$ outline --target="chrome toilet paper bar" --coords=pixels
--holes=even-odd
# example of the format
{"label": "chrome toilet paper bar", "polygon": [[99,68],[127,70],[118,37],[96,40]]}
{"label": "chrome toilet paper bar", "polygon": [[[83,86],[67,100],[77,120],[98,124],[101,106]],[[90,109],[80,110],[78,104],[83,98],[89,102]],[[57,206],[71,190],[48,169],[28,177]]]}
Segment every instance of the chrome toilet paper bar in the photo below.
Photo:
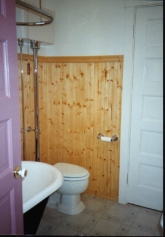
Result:
{"label": "chrome toilet paper bar", "polygon": [[105,137],[103,133],[99,133],[97,137],[97,139],[101,139],[100,140],[109,142],[116,141],[118,140],[118,136],[116,135],[111,136],[113,137]]}

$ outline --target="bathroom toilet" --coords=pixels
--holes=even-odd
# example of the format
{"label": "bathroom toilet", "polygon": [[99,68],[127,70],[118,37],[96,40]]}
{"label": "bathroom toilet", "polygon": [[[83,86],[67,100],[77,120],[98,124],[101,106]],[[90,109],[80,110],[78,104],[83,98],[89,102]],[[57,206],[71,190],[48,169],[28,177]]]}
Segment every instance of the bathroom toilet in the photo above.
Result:
{"label": "bathroom toilet", "polygon": [[73,215],[81,213],[85,207],[84,203],[82,202],[80,198],[80,194],[84,192],[87,188],[88,186],[90,173],[84,168],[80,166],[72,164],[66,163],[58,163],[54,165],[56,168],[60,170],[63,175],[64,180],[62,186],[54,193],[49,197],[49,200],[47,206],[50,207],[55,208],[60,212],[71,215]]}

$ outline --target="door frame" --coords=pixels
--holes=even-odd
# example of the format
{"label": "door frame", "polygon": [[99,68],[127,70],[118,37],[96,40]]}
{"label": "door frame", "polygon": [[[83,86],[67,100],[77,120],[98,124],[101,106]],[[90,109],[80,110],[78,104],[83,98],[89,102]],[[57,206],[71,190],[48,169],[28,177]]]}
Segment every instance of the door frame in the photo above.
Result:
{"label": "door frame", "polygon": [[134,27],[135,23],[136,11],[137,7],[143,7],[158,6],[163,5],[163,1],[148,1],[150,2],[144,1],[139,0],[133,1],[125,0],[125,40],[124,57],[123,80],[122,104],[122,108],[121,115],[122,113],[121,122],[121,132],[120,159],[120,163],[119,186],[119,203],[124,204],[128,203],[128,191],[127,193],[128,184],[127,182],[129,170],[130,152],[130,145],[131,123],[132,101],[133,74],[134,51]]}

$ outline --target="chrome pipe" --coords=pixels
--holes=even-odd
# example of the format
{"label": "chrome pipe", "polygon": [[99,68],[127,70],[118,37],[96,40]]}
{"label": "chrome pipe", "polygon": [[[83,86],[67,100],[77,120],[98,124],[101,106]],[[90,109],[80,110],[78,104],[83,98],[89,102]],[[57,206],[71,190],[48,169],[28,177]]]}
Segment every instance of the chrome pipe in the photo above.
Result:
{"label": "chrome pipe", "polygon": [[34,66],[34,111],[35,125],[35,129],[36,147],[36,161],[40,161],[40,152],[39,148],[40,146],[40,142],[39,131],[40,133],[39,126],[39,106],[38,89],[38,51],[40,48],[40,43],[37,41],[30,41],[31,49],[33,50]]}
{"label": "chrome pipe", "polygon": [[18,39],[18,44],[20,48],[20,63],[21,79],[22,95],[22,126],[21,133],[23,133],[23,142],[22,140],[23,146],[23,150],[22,152],[23,160],[26,160],[25,153],[25,126],[24,111],[24,76],[23,78],[24,74],[22,57],[22,48],[24,43],[22,39]]}
{"label": "chrome pipe", "polygon": [[39,13],[47,18],[48,18],[50,19],[46,21],[34,22],[16,22],[16,25],[23,26],[41,26],[46,24],[50,24],[53,20],[53,16],[47,12],[32,5],[24,2],[20,0],[15,0],[16,4],[20,5],[21,6],[27,8],[25,9],[29,9],[35,12]]}

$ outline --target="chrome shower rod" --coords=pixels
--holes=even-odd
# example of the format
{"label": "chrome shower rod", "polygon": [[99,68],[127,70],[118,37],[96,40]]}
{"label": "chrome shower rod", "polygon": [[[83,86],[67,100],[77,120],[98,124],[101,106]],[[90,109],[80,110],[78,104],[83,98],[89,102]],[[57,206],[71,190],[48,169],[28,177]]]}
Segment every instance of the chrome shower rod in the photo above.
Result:
{"label": "chrome shower rod", "polygon": [[44,16],[49,18],[50,19],[46,21],[34,22],[16,22],[16,25],[23,26],[39,26],[47,24],[50,24],[53,20],[53,16],[45,11],[34,6],[24,2],[20,0],[15,0],[16,4],[17,4],[33,11],[41,14]]}

